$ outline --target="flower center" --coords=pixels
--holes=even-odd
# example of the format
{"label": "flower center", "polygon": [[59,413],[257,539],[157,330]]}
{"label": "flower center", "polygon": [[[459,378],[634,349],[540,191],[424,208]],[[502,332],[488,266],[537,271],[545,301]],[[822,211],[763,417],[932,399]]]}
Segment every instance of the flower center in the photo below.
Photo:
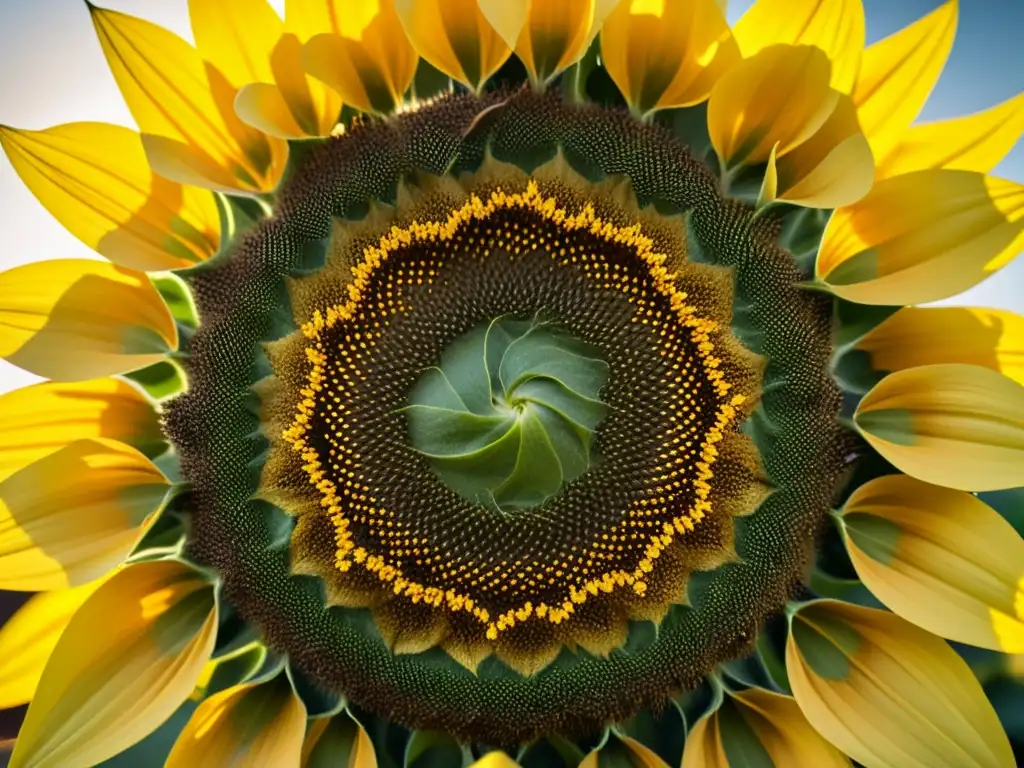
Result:
{"label": "flower center", "polygon": [[557,325],[538,316],[528,319],[498,318],[459,337],[444,350],[439,364],[426,370],[410,393],[406,414],[411,446],[427,458],[441,481],[465,499],[502,511],[536,507],[558,493],[564,484],[581,476],[594,461],[593,434],[607,411],[598,394],[608,377],[609,368],[594,347],[580,342]]}

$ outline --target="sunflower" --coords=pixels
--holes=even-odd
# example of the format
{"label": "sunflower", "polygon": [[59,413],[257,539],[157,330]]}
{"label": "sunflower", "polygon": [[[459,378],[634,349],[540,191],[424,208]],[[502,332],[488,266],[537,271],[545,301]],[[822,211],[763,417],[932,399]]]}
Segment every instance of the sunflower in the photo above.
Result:
{"label": "sunflower", "polygon": [[1024,131],[1024,95],[967,118],[913,126],[954,42],[955,0],[868,48],[860,0],[759,0],[733,28],[715,0],[286,0],[283,21],[264,0],[189,0],[195,46],[144,20],[89,5],[100,46],[140,131],[93,122],[0,131],[12,167],[55,218],[107,260],[49,260],[0,274],[0,356],[48,381],[0,396],[0,589],[35,593],[0,629],[0,708],[27,706],[10,766],[148,766],[728,766],[1007,767],[1015,764],[1024,644],[1024,364],[1024,317],[992,309],[919,306],[963,292],[1006,264],[1024,247],[1024,186],[986,175]]}

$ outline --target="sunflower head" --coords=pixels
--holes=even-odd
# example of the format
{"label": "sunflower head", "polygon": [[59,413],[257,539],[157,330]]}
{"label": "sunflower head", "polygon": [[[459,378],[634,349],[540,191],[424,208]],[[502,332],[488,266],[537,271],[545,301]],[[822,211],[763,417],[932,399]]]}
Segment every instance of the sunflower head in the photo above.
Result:
{"label": "sunflower head", "polygon": [[[910,127],[952,41],[954,2],[867,50],[859,2],[759,2],[732,28],[715,2],[412,0],[367,3],[287,2],[283,21],[261,0],[190,4],[196,47],[137,18],[91,8],[102,47],[141,132],[86,123],[0,134],[14,167],[55,216],[112,262],[47,261],[0,274],[0,355],[53,381],[8,394],[0,421],[0,587],[39,593],[0,630],[3,706],[32,701],[13,754],[13,766],[124,764],[380,765],[583,766],[624,765],[1011,766],[1011,745],[978,680],[1010,691],[1014,672],[1001,654],[1024,653],[1024,541],[1002,513],[1024,480],[1024,386],[1013,359],[1024,321],[1008,312],[901,306],[952,296],[1011,258],[1024,240],[1021,186],[984,175],[1022,118],[1016,102],[949,124]],[[988,649],[973,669],[941,637]]]}

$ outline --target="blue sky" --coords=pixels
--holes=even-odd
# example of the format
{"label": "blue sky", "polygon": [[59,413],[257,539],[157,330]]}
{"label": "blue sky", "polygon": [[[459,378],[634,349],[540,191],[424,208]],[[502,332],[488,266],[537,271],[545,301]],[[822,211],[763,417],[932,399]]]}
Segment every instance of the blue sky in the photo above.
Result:
{"label": "blue sky", "polygon": [[[106,67],[83,0],[0,0],[0,122],[22,128],[42,128],[63,122],[93,120],[133,125],[129,114]],[[949,62],[920,120],[933,120],[981,110],[1024,91],[1024,48],[1020,42],[1024,23],[1024,0],[961,0],[959,30]],[[47,258],[89,257],[91,252],[54,222],[17,179],[5,157],[0,153],[0,269]],[[990,306],[1024,312],[1024,256],[989,280],[947,303]],[[865,0],[869,42],[878,40],[939,6],[942,0]],[[100,4],[148,18],[189,38],[186,0],[102,0]],[[1024,183],[1024,144],[1019,144],[994,174]],[[34,378],[0,361],[0,392],[31,382]],[[729,0],[729,17],[734,22],[754,0]],[[280,10],[284,0],[270,0]]]}

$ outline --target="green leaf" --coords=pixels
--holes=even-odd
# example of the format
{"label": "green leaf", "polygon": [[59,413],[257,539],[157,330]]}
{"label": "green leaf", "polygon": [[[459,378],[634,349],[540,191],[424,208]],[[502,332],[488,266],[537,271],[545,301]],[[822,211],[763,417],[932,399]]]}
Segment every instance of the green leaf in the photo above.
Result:
{"label": "green leaf", "polygon": [[171,273],[149,276],[153,284],[169,309],[174,320],[189,328],[195,329],[198,324],[197,312],[191,294],[183,281]]}
{"label": "green leaf", "polygon": [[773,761],[751,726],[745,720],[735,704],[727,701],[719,711],[718,717],[722,745],[730,768],[776,768]]}
{"label": "green leaf", "polygon": [[168,360],[163,360],[149,366],[124,374],[124,378],[131,380],[140,385],[149,396],[156,400],[163,400],[174,396],[185,389],[185,375],[178,365]]}
{"label": "green leaf", "polygon": [[450,736],[442,732],[428,731],[414,731],[409,741],[406,749],[404,767],[409,768],[457,768],[469,765],[472,761],[472,756],[468,749],[461,746]]}
{"label": "green leaf", "polygon": [[403,408],[411,447],[429,460],[436,474],[449,488],[474,503],[505,511],[538,506],[560,491],[563,485],[585,473],[593,461],[593,433],[608,409],[597,397],[608,376],[608,366],[589,345],[583,344],[540,315],[528,319],[500,316],[454,340],[443,352],[438,365],[426,369],[410,391],[409,404]]}

